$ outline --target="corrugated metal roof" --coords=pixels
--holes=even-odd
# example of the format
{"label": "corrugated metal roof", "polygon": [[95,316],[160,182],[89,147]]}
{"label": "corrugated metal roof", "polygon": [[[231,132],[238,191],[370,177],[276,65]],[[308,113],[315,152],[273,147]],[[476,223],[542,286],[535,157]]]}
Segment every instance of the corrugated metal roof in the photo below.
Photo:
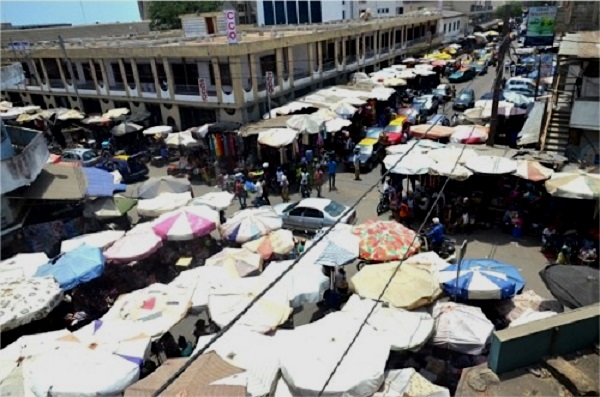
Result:
{"label": "corrugated metal roof", "polygon": [[582,31],[584,32],[568,33],[561,39],[558,55],[569,56],[580,58],[600,58],[600,31]]}

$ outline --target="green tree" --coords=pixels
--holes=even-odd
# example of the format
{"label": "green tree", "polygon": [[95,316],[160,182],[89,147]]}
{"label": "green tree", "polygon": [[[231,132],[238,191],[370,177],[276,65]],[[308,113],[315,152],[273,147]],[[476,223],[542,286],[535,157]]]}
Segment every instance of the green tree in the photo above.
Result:
{"label": "green tree", "polygon": [[220,10],[222,3],[218,1],[151,1],[149,5],[149,14],[151,21],[150,28],[153,30],[168,30],[181,28],[181,23],[179,16],[184,14],[212,12]]}
{"label": "green tree", "polygon": [[503,5],[499,6],[496,10],[496,14],[498,18],[502,18],[504,17],[505,9],[508,8],[509,10],[509,14],[510,18],[519,17],[522,15],[522,9],[523,11],[522,3],[517,1],[510,1]]}

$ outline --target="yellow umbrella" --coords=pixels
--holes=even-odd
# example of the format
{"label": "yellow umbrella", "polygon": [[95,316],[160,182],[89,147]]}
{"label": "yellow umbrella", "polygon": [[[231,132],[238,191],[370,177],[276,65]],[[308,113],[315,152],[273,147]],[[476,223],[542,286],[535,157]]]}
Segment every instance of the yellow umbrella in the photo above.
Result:
{"label": "yellow umbrella", "polygon": [[499,36],[499,33],[495,31],[491,30],[484,33],[487,36]]}
{"label": "yellow umbrella", "polygon": [[383,85],[387,87],[405,86],[407,84],[406,80],[399,78],[393,77],[389,77],[391,78],[385,78],[383,81]]}

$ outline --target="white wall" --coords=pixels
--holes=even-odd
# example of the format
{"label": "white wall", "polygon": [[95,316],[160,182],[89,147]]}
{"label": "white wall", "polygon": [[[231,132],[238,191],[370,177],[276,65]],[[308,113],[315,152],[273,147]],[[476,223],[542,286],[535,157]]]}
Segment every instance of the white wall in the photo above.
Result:
{"label": "white wall", "polygon": [[[438,21],[438,33],[444,34],[444,37],[447,38],[459,36],[462,36],[464,31],[467,26],[467,19],[463,16],[458,16],[456,17],[443,18]],[[454,24],[458,24],[457,28],[454,28]],[[444,25],[446,25],[446,30],[444,33]]]}
{"label": "white wall", "polygon": [[257,25],[259,26],[263,26],[265,22],[264,17],[264,11],[263,4],[263,0],[257,0],[256,13],[257,21]]}
{"label": "white wall", "polygon": [[349,6],[350,0],[346,0],[344,5],[341,0],[337,0],[333,1],[321,1],[322,9],[322,16],[323,22],[336,21],[343,20],[345,15],[345,19],[350,19],[349,11]]}

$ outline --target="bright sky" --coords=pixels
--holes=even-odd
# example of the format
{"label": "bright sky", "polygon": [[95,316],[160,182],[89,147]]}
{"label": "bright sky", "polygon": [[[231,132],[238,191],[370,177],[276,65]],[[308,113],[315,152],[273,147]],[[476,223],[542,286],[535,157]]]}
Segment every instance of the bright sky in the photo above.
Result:
{"label": "bright sky", "polygon": [[86,24],[113,22],[131,22],[140,20],[139,9],[135,0],[115,0],[93,1],[89,0],[75,1],[38,1],[16,0],[1,0],[0,5],[0,16],[2,22],[9,22],[15,25],[44,24],[57,23]]}

